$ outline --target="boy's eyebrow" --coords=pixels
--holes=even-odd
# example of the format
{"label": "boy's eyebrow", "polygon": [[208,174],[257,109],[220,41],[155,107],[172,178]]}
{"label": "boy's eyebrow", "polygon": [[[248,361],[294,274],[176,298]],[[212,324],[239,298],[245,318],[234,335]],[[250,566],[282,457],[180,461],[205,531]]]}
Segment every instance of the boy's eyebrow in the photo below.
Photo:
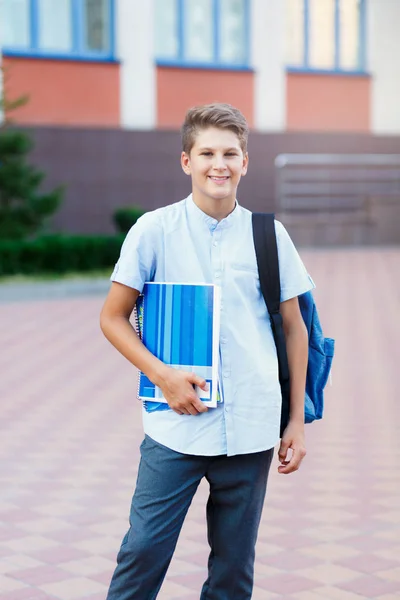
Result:
{"label": "boy's eyebrow", "polygon": [[[204,151],[213,151],[216,149],[209,147],[201,147],[203,148],[199,148],[199,152]],[[239,149],[235,147],[233,147],[225,149],[222,151],[227,152],[234,151],[238,151]]]}

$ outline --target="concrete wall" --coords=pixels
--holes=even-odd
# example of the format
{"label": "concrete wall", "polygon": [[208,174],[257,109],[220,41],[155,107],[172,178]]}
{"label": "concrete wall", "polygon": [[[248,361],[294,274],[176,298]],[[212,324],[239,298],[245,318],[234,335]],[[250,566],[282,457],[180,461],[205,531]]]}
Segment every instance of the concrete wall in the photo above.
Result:
{"label": "concrete wall", "polygon": [[372,133],[396,135],[400,134],[400,112],[399,108],[400,98],[400,37],[399,33],[400,13],[400,2],[396,0],[368,0],[368,34],[369,64],[373,79],[372,94]]}
{"label": "concrete wall", "polygon": [[[53,229],[60,231],[97,233],[113,232],[111,216],[114,209],[121,206],[134,204],[152,209],[180,200],[190,193],[190,181],[182,172],[180,165],[180,137],[177,131],[136,131],[52,128],[40,128],[31,130],[37,145],[31,159],[48,175],[45,185],[49,187],[65,183],[67,187],[65,202],[53,222]],[[376,137],[364,134],[329,134],[293,133],[269,134],[251,133],[249,147],[250,161],[248,175],[242,179],[238,195],[239,201],[251,210],[262,211],[275,211],[275,159],[278,154],[291,152],[328,153],[400,153],[400,136]],[[384,240],[390,223],[392,235],[400,244],[400,202],[395,198],[391,208],[391,218],[387,219],[379,212],[381,232],[379,239]],[[298,232],[294,231],[294,238],[305,244],[316,241],[312,231],[308,234],[304,229]],[[334,242],[339,243],[342,238],[335,233]]]}
{"label": "concrete wall", "polygon": [[285,2],[273,0],[252,0],[251,22],[252,26],[251,47],[251,64],[255,71],[254,118],[255,129],[262,132],[267,131],[284,131],[286,124],[286,87],[285,64]]}
{"label": "concrete wall", "polygon": [[117,12],[116,21],[117,57],[121,62],[121,106],[120,123],[123,128],[140,130],[153,129],[156,124],[156,74],[154,62],[153,40],[154,0],[117,0],[116,7]]}

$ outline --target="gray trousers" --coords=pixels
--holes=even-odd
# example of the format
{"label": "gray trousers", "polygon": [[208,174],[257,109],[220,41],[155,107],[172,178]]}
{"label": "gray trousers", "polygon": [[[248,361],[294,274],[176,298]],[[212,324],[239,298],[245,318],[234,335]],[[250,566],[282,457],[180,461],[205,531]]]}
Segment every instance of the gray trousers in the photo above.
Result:
{"label": "gray trousers", "polygon": [[181,454],[169,449],[146,436],[140,448],[141,456],[135,493],[132,500],[129,529],[123,540],[117,559],[117,566],[110,585],[107,600],[155,600],[162,584],[172,557],[187,512],[200,481],[205,477],[211,486],[207,507],[208,541],[211,548],[208,563],[208,577],[202,588],[200,600],[250,600],[252,594],[256,539],[264,501],[269,470],[274,449],[247,455],[206,457]]}

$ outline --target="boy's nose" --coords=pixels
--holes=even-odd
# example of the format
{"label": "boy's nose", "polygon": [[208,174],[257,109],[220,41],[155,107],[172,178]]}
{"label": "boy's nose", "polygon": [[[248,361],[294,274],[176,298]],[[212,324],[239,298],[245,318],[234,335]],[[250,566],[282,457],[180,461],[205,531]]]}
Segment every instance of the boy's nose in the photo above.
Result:
{"label": "boy's nose", "polygon": [[214,167],[215,168],[219,170],[225,170],[225,162],[223,157],[221,155],[220,157],[216,156],[215,158]]}

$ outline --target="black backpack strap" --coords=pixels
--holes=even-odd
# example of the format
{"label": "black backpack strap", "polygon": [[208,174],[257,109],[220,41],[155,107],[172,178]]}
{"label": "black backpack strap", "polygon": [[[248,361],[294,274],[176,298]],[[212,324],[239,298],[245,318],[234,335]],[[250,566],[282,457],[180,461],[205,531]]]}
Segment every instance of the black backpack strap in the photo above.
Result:
{"label": "black backpack strap", "polygon": [[274,219],[274,214],[252,213],[253,234],[261,289],[270,316],[279,312],[280,306],[280,280],[278,254],[276,237]]}
{"label": "black backpack strap", "polygon": [[268,311],[270,318],[272,331],[277,351],[279,370],[279,377],[282,393],[281,436],[288,422],[290,407],[290,391],[289,370],[282,318],[280,312],[280,298],[281,292],[278,253],[275,226],[275,214],[252,213],[252,219],[254,243],[259,274],[260,286]]}

